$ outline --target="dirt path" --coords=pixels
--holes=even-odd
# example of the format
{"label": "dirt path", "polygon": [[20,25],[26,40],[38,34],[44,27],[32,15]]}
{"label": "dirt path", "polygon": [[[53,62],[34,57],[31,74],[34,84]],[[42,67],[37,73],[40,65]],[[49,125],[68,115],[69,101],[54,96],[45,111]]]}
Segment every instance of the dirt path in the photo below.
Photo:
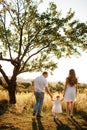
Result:
{"label": "dirt path", "polygon": [[54,120],[54,119],[51,113],[43,113],[43,118],[41,119],[33,118],[31,113],[25,113],[27,112],[21,113],[19,113],[8,111],[6,112],[2,115],[0,117],[0,130],[87,130],[87,124],[85,119],[80,116],[76,116],[73,118],[69,118],[64,114],[59,115],[57,120]]}

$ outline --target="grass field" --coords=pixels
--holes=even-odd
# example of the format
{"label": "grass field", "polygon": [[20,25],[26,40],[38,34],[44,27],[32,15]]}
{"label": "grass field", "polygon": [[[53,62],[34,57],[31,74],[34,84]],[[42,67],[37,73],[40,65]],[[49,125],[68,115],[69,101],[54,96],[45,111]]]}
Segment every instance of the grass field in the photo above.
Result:
{"label": "grass field", "polygon": [[72,119],[67,117],[65,113],[61,114],[58,116],[58,120],[54,120],[54,119],[51,112],[44,112],[43,114],[43,118],[40,119],[42,120],[32,117],[32,113],[30,111],[28,112],[17,113],[13,110],[8,110],[10,111],[6,111],[3,115],[0,116],[0,130],[87,130],[87,123],[85,118],[81,115],[79,114],[81,113],[74,115],[76,116]]}
{"label": "grass field", "polygon": [[[51,111],[53,103],[50,98],[47,94],[45,94],[45,98],[44,103],[43,110],[42,112],[43,118],[41,118],[41,120],[36,118],[32,116],[34,102],[35,102],[34,94],[32,92],[30,93],[26,92],[28,93],[21,92],[23,93],[18,93],[16,94],[17,102],[15,105],[9,106],[8,101],[8,95],[6,91],[4,91],[0,90],[0,130],[87,130],[87,91],[86,87],[82,93],[79,93],[78,91],[77,99],[75,103],[74,116],[73,118],[68,117],[66,114],[65,109],[66,105],[64,101],[62,102],[63,112],[63,113],[58,115],[58,120],[54,120],[53,116]],[[58,92],[57,92],[53,94],[55,99],[55,97]],[[61,98],[62,98],[62,94],[60,93],[59,93]]]}

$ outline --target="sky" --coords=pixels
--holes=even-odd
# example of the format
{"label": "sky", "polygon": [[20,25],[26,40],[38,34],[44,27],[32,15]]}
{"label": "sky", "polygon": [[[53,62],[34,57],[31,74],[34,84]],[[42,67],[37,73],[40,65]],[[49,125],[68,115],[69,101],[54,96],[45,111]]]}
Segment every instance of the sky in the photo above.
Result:
{"label": "sky", "polygon": [[67,12],[68,12],[71,7],[74,12],[75,10],[75,18],[81,20],[79,21],[84,21],[82,22],[87,21],[87,12],[86,14],[87,10],[87,0],[42,0],[45,2],[41,4],[40,3],[39,9],[42,13],[48,6],[49,1],[50,2],[54,2],[57,6],[58,11],[61,11],[63,15],[64,16],[65,16]]}
{"label": "sky", "polygon": [[[70,68],[71,70],[71,68],[75,69],[76,75],[78,78],[79,82],[86,83],[87,83],[87,53],[85,53],[83,52],[80,57],[76,58],[78,57],[73,56],[70,58],[61,58],[58,62],[58,68],[55,70],[53,75],[48,78],[49,79],[56,81],[59,80],[64,82],[68,74]],[[63,16],[67,16],[66,15],[70,8],[73,10],[71,11],[75,11],[75,15],[74,18],[82,22],[86,22],[87,20],[87,0],[44,0],[44,7],[42,3],[39,8],[41,11],[42,13],[45,9],[46,7],[47,9],[49,1],[52,2],[54,2],[57,6],[58,11],[62,11],[61,12]]]}
{"label": "sky", "polygon": [[[77,58],[78,57],[73,56],[70,58],[64,58],[64,57],[59,60],[58,63],[58,67],[53,73],[53,75],[49,75],[48,80],[49,81],[60,81],[64,82],[66,78],[68,75],[69,69],[73,68],[74,70],[75,68],[76,75],[79,81],[79,82],[83,83],[87,83],[87,53],[85,53],[83,52],[81,56]],[[42,0],[44,1],[44,3],[40,4],[38,8],[42,13],[48,6],[49,1],[50,2],[54,2],[57,6],[58,10],[61,11],[62,15],[65,16],[67,12],[68,12],[71,7],[74,12],[75,10],[75,19],[80,20],[82,22],[83,22],[87,21],[87,0]],[[12,70],[13,68],[9,63],[5,63],[4,61],[3,66],[4,69],[7,73],[7,75],[11,75],[12,74]],[[21,78],[22,77],[25,79],[30,79],[31,77],[35,78],[40,74],[42,73],[34,73],[30,74],[28,73],[26,74],[21,74]],[[2,63],[1,60],[0,63]]]}

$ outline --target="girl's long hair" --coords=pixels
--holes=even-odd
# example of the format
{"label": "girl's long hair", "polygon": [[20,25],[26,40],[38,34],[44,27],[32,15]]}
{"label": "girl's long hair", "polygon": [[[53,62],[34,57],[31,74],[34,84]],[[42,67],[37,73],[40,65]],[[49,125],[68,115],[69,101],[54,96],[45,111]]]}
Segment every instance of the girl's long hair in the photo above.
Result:
{"label": "girl's long hair", "polygon": [[69,72],[69,76],[67,77],[68,83],[72,86],[76,84],[77,84],[77,80],[76,75],[74,69],[70,69]]}

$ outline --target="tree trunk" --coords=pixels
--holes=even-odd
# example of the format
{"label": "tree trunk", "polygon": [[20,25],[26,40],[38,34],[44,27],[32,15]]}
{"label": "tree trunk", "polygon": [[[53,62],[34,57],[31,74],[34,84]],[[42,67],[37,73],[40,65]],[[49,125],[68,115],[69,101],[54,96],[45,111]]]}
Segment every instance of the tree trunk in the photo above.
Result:
{"label": "tree trunk", "polygon": [[9,99],[9,103],[11,104],[15,104],[16,102],[16,96],[15,91],[16,93],[16,82],[15,81],[11,81],[8,87]]}
{"label": "tree trunk", "polygon": [[[9,103],[11,104],[15,104],[16,102],[16,94],[15,96],[16,88],[16,79],[20,65],[19,67],[19,63],[17,67],[16,65],[13,72],[13,77],[12,75],[11,79],[9,79],[5,72],[3,70],[1,64],[0,67],[0,71],[4,78],[8,86],[7,87],[8,92],[9,96]],[[1,82],[0,81],[0,83],[1,83]]]}

